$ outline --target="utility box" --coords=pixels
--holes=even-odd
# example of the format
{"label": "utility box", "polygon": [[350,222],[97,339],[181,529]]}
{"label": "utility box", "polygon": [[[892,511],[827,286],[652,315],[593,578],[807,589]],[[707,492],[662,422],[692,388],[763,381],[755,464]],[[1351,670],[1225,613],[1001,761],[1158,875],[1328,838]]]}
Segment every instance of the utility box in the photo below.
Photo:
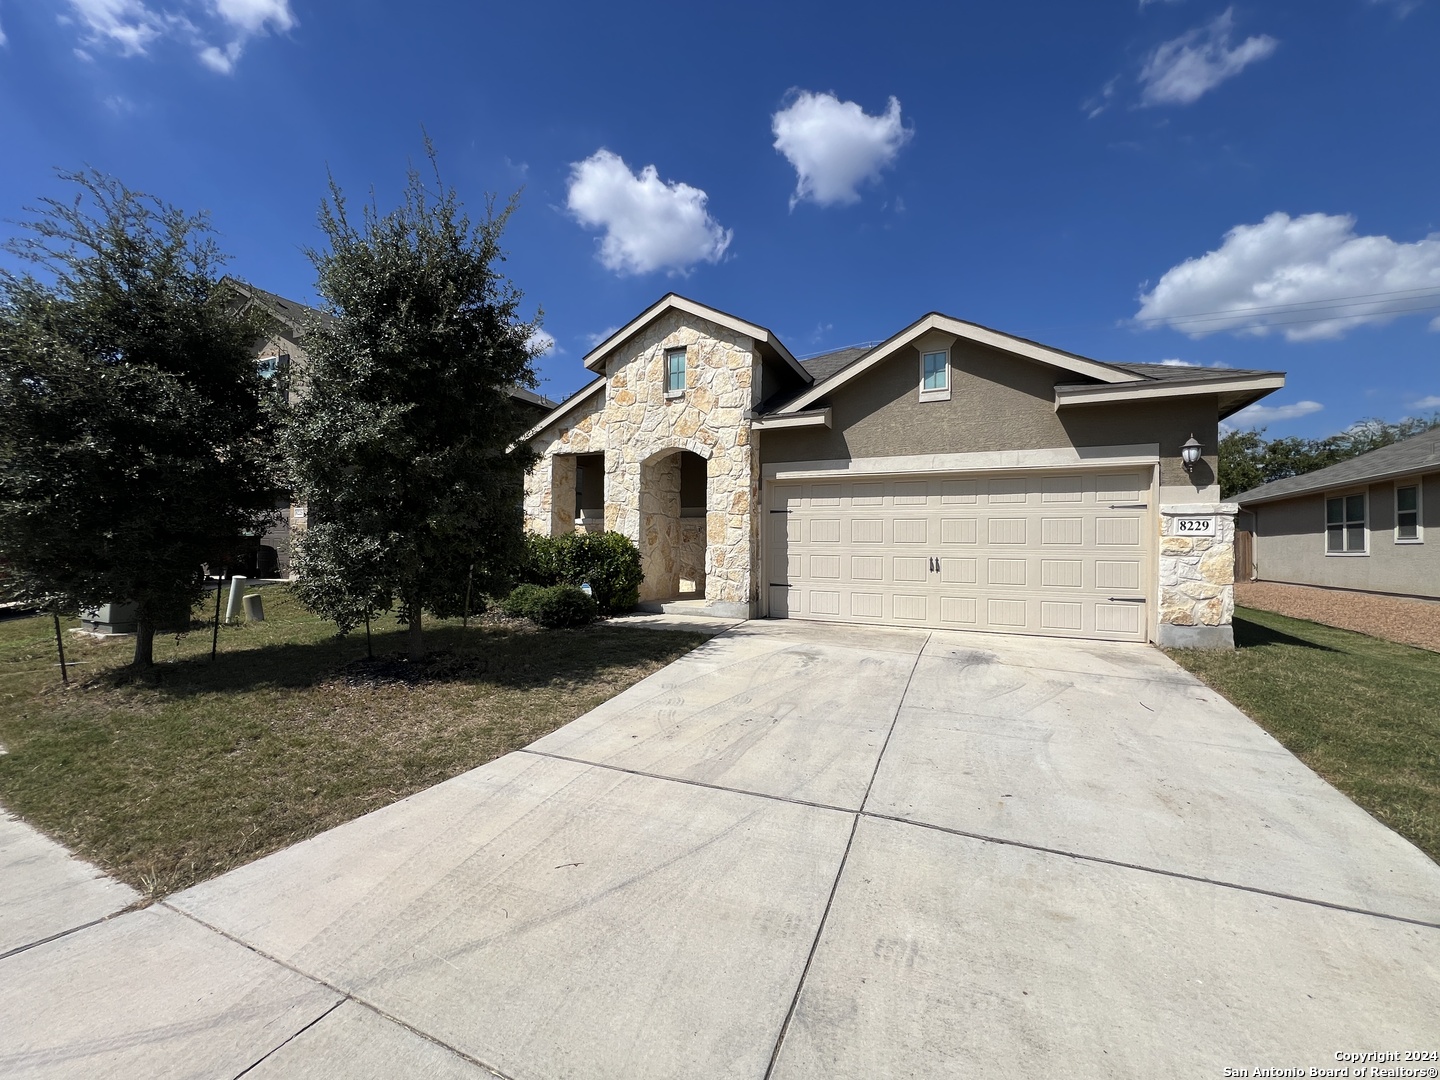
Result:
{"label": "utility box", "polygon": [[261,594],[254,593],[243,596],[243,606],[246,622],[257,622],[264,621],[263,603]]}
{"label": "utility box", "polygon": [[138,605],[134,603],[111,603],[92,609],[82,610],[80,616],[82,629],[87,632],[105,635],[122,636],[136,633],[138,622]]}

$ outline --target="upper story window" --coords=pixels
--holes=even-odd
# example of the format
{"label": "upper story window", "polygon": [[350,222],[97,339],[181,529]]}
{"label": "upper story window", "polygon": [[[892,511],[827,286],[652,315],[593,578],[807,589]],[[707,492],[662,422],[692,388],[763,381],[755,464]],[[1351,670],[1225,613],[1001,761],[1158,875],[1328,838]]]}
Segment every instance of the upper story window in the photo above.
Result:
{"label": "upper story window", "polygon": [[1420,523],[1420,488],[1418,484],[1397,484],[1395,489],[1396,511],[1395,542],[1400,543],[1419,543],[1424,541]]}
{"label": "upper story window", "polygon": [[1364,492],[1326,499],[1326,554],[1363,554],[1367,553],[1366,496]]}
{"label": "upper story window", "polygon": [[946,400],[950,399],[949,358],[948,350],[921,352],[920,401],[939,400]]}
{"label": "upper story window", "polygon": [[665,392],[667,396],[679,396],[683,394],[686,388],[686,351],[684,347],[667,350],[665,354],[666,361],[665,378]]}

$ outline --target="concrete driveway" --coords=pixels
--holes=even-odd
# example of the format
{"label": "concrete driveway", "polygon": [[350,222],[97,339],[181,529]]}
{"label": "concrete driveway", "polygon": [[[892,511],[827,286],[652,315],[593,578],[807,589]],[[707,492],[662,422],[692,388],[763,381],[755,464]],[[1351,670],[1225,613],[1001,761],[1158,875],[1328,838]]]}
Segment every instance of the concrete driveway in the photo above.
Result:
{"label": "concrete driveway", "polygon": [[1337,793],[1227,703],[1151,649],[1135,646],[760,622],[741,624],[534,746],[155,905],[0,958],[0,1076],[114,1076],[642,1078],[838,1078],[995,1076],[1220,1077],[1226,1068],[1337,1068],[1336,1054],[1440,1048],[1440,868]]}

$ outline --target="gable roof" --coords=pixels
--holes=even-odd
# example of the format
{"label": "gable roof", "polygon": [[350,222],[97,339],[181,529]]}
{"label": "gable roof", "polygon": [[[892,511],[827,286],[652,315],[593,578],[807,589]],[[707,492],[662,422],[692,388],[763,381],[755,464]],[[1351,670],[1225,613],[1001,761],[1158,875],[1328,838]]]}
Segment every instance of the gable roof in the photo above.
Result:
{"label": "gable roof", "polygon": [[[318,325],[322,326],[335,323],[335,318],[327,312],[286,298],[227,275],[220,283],[263,310],[279,322],[298,333]],[[553,410],[557,404],[550,399],[519,386],[508,387],[510,397],[520,402],[540,409]]]}
{"label": "gable roof", "polygon": [[939,330],[970,341],[993,347],[1104,382],[1133,381],[1133,375],[1109,365],[936,312],[931,312],[798,395],[779,410],[785,413],[801,411],[823,396],[842,386],[887,359],[931,330]]}
{"label": "gable roof", "polygon": [[789,367],[805,382],[811,382],[811,375],[772,331],[672,292],[667,294],[624,326],[612,333],[582,358],[585,366],[592,371],[601,371],[605,356],[618,345],[654,320],[672,310],[677,310],[693,315],[754,339],[763,351],[768,351]]}
{"label": "gable roof", "polygon": [[1220,396],[1222,419],[1284,385],[1284,373],[1236,369],[1210,369],[1158,364],[1115,364],[1098,361],[933,311],[892,337],[868,349],[845,349],[808,359],[804,365],[816,375],[815,383],[784,402],[770,405],[769,411],[786,415],[804,411],[816,401],[888,359],[932,329],[1072,372],[1097,382],[1056,386],[1056,406],[1206,393]]}
{"label": "gable roof", "polygon": [[220,282],[283,324],[297,331],[302,331],[312,325],[323,325],[334,322],[334,317],[319,309],[286,298],[228,275]]}
{"label": "gable roof", "polygon": [[1432,429],[1401,441],[1312,472],[1271,482],[1233,497],[1232,501],[1245,505],[1253,505],[1341,487],[1440,471],[1440,429]]}

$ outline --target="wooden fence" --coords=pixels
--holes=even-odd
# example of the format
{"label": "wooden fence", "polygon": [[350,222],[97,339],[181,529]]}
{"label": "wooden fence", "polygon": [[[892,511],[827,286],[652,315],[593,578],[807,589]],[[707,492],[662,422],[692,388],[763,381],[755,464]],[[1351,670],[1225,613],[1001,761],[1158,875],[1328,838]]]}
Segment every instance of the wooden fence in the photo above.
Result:
{"label": "wooden fence", "polygon": [[1235,571],[1234,576],[1236,582],[1249,582],[1255,579],[1253,532],[1237,529],[1235,535],[1234,549],[1235,563]]}

